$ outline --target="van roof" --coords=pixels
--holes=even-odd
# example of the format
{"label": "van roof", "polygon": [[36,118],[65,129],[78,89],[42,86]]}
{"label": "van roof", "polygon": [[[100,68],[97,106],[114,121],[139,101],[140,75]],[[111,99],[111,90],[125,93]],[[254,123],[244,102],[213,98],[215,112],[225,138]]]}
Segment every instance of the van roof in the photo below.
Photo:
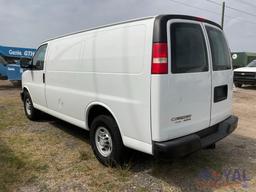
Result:
{"label": "van roof", "polygon": [[[155,19],[154,30],[157,30],[158,32],[158,36],[164,32],[165,31],[161,29],[163,28],[166,29],[166,22],[171,19],[183,19],[199,21],[208,23],[212,25],[214,25],[222,29],[222,27],[218,24],[212,21],[198,17],[191,16],[185,15],[176,15],[164,14],[166,15],[161,15],[145,17],[119,22],[114,23],[100,26],[99,27],[91,28],[79,31],[66,34],[49,39],[43,42],[42,44],[44,44],[50,41],[68,36],[85,32],[103,28],[118,25],[133,22],[150,19]],[[157,40],[157,39],[154,34],[154,41]]]}
{"label": "van roof", "polygon": [[144,20],[151,19],[155,18],[155,16],[150,16],[148,17],[138,18],[124,21],[108,24],[97,27],[90,28],[83,30],[78,31],[69,33],[55,37],[47,40],[42,43],[43,44],[49,42],[49,41],[57,39],[68,36],[81,33],[85,32],[99,29],[107,27],[109,27],[122,24],[138,21]]}

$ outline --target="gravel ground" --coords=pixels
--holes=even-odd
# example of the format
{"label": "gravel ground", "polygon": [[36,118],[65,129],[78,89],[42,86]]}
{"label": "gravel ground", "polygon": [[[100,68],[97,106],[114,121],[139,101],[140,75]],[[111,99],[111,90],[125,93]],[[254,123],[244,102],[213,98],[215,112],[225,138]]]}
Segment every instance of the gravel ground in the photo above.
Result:
{"label": "gravel ground", "polygon": [[219,142],[215,150],[202,150],[184,158],[178,159],[156,159],[148,155],[137,152],[132,152],[130,161],[127,165],[121,168],[108,168],[103,166],[97,161],[92,152],[89,143],[89,136],[87,132],[74,126],[44,114],[39,122],[31,122],[25,118],[22,104],[19,97],[19,88],[15,88],[6,81],[0,81],[0,191],[38,192],[43,191],[123,191],[131,192],[136,191],[205,191],[209,192],[218,191],[256,191],[256,87],[247,87],[240,89],[236,89],[234,93],[234,112],[239,118],[239,127],[232,135]]}

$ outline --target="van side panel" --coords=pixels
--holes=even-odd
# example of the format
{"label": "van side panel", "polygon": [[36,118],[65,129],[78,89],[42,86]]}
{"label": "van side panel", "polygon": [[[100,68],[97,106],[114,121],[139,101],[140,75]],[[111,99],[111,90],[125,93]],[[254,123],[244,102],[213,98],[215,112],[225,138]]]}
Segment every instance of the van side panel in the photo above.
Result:
{"label": "van side panel", "polygon": [[54,40],[49,42],[49,52],[46,69],[46,96],[48,108],[56,112],[80,121],[84,121],[84,128],[89,129],[85,121],[86,117],[86,110],[90,103],[101,103],[108,107],[116,118],[123,140],[124,144],[129,147],[148,153],[152,154],[150,118],[150,81],[152,41],[154,19],[148,19],[94,30],[77,34]]}

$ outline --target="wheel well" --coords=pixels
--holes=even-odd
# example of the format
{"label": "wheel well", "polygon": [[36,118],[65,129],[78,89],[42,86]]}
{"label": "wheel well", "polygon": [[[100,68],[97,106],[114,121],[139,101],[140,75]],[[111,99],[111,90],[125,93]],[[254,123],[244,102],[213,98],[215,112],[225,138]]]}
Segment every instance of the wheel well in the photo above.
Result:
{"label": "wheel well", "polygon": [[28,92],[28,90],[25,86],[23,89],[24,93],[25,91]]}
{"label": "wheel well", "polygon": [[25,87],[24,87],[22,92],[21,95],[22,102],[24,99],[24,94],[25,92],[29,93],[27,88]]}
{"label": "wheel well", "polygon": [[91,126],[91,122],[92,124],[93,119],[100,115],[108,115],[112,117],[114,120],[114,118],[110,111],[104,107],[100,105],[95,105],[91,107],[88,112],[87,118],[88,128],[92,127]]}

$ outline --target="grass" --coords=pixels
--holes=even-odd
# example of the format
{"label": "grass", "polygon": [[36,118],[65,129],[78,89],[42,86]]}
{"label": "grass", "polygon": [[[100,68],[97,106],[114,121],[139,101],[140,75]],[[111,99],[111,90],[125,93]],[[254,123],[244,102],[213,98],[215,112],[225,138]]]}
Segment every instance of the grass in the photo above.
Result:
{"label": "grass", "polygon": [[6,129],[11,127],[12,126],[23,126],[28,122],[25,118],[22,112],[23,108],[22,110],[21,102],[15,97],[11,97],[7,99],[3,97],[0,97],[0,130]]}
{"label": "grass", "polygon": [[[96,159],[93,154],[88,143],[88,138],[83,137],[76,139],[69,132],[68,127],[59,129],[51,125],[48,121],[36,122],[29,122],[24,115],[22,104],[17,94],[6,97],[0,97],[0,192],[5,191],[12,191],[25,186],[38,186],[50,191],[60,190],[71,178],[79,181],[79,183],[87,183],[85,187],[90,190],[101,191],[117,191],[122,186],[122,182],[127,181],[130,174],[127,168],[119,168],[113,169],[102,166]],[[71,185],[73,188],[86,189],[73,182],[64,188],[68,190]],[[80,134],[81,130],[77,132]]]}
{"label": "grass", "polygon": [[5,97],[0,97],[0,149],[0,191],[8,191],[14,189],[17,183],[22,183],[27,180],[31,179],[29,172],[32,169],[36,169],[38,165],[29,159],[29,155],[21,151],[16,152],[13,150],[17,149],[17,146],[23,146],[27,144],[27,139],[20,137],[16,134],[21,130],[16,130],[15,126],[16,127],[20,128],[24,127],[27,122],[28,122],[22,113],[22,108],[20,105],[20,101],[15,97],[3,98]]}

